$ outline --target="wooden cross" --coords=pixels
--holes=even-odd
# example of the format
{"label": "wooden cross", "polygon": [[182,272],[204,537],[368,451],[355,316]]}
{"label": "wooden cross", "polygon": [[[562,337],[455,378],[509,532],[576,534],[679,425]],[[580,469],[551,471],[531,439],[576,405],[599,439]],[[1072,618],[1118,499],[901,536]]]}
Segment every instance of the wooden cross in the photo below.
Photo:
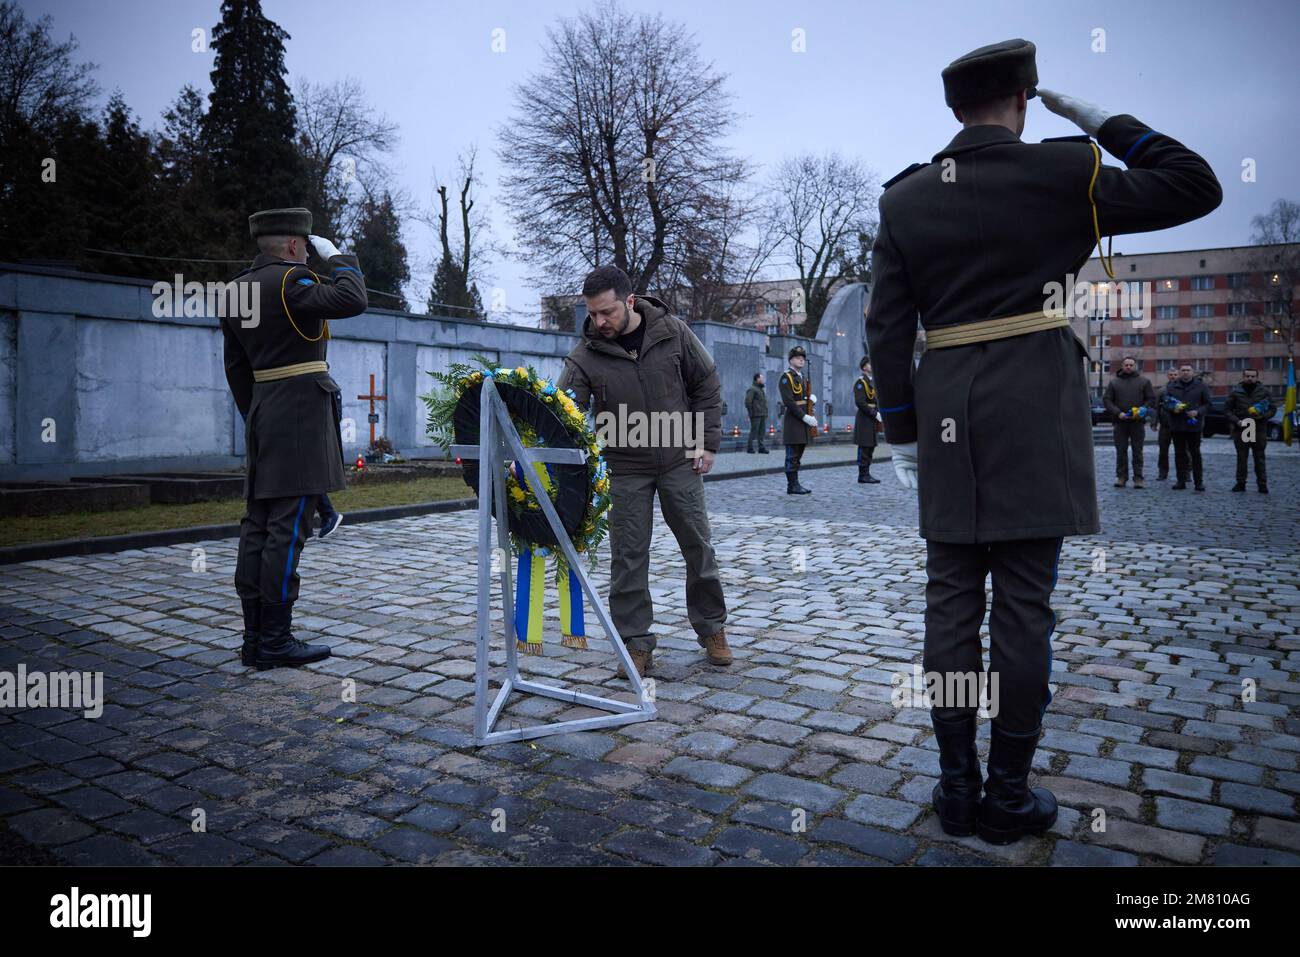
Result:
{"label": "wooden cross", "polygon": [[370,446],[372,449],[375,445],[375,427],[379,417],[375,410],[375,401],[387,401],[386,395],[375,395],[375,375],[370,373],[370,389],[368,395],[358,395],[357,399],[368,399],[370,406],[368,418],[370,429]]}

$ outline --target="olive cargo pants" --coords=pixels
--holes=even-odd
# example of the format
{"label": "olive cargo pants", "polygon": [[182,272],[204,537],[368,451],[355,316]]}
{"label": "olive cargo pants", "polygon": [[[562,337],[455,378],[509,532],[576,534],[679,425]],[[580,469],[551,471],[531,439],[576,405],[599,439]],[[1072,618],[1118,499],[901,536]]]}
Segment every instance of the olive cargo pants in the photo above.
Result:
{"label": "olive cargo pants", "polygon": [[652,652],[657,642],[650,630],[655,618],[648,580],[653,523],[653,505],[657,491],[662,515],[674,535],[686,564],[685,594],[688,617],[701,645],[704,638],[719,632],[726,622],[726,608],[720,577],[710,535],[702,478],[687,462],[660,474],[612,474],[609,522],[611,545],[611,574],[609,600],[611,618],[627,648]]}

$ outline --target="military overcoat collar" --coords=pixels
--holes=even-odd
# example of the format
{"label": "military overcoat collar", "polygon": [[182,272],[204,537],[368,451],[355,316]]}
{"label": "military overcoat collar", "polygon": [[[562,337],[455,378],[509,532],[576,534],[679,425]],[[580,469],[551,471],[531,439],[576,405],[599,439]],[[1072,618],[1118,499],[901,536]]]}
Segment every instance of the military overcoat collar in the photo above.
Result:
{"label": "military overcoat collar", "polygon": [[945,157],[975,150],[988,146],[1022,142],[1018,136],[1005,126],[991,124],[966,127],[958,132],[947,146],[933,157],[933,162],[938,162]]}

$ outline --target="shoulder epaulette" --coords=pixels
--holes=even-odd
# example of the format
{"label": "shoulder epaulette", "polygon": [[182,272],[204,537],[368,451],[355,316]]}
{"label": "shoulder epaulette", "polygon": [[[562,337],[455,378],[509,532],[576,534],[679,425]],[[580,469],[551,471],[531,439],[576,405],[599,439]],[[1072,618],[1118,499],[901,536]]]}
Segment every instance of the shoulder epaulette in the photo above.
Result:
{"label": "shoulder epaulette", "polygon": [[1041,143],[1068,142],[1090,143],[1092,140],[1090,136],[1086,134],[1066,136],[1047,138],[1040,141]]}
{"label": "shoulder epaulette", "polygon": [[929,164],[917,163],[913,163],[905,169],[897,174],[882,185],[882,190],[886,190],[898,182],[907,177],[916,171],[923,168]]}

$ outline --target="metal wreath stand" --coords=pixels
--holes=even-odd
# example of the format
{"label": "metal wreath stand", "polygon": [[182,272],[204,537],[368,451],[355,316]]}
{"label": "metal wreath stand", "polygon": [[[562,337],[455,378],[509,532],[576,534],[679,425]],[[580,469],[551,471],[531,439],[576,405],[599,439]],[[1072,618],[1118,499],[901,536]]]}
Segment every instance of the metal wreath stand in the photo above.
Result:
{"label": "metal wreath stand", "polygon": [[[491,375],[484,376],[480,397],[478,445],[451,445],[451,453],[460,459],[480,459],[478,480],[477,621],[474,723],[474,744],[479,746],[524,740],[556,734],[619,726],[652,720],[658,715],[655,705],[633,663],[559,517],[533,463],[583,464],[588,457],[585,449],[525,447]],[[499,580],[501,586],[507,675],[489,706],[489,661],[493,501],[497,501],[504,514],[496,515],[497,541],[503,556],[510,556],[509,515],[505,487],[505,463],[509,458],[521,463],[522,471],[562,549],[570,568],[574,571],[634,689],[637,701],[632,703],[599,697],[525,678],[519,674],[511,564],[508,558],[501,561]],[[604,711],[609,714],[494,731],[494,727],[513,692],[529,693]]]}

